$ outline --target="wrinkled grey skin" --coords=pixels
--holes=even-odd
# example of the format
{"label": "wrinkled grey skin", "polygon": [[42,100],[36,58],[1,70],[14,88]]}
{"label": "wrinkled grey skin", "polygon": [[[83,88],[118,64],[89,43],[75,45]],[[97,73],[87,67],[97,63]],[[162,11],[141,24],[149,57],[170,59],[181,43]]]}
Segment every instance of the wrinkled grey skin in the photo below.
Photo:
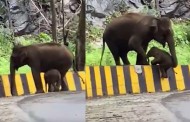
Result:
{"label": "wrinkled grey skin", "polygon": [[173,63],[173,67],[176,67],[178,63],[176,55],[175,47],[174,42],[173,31],[171,25],[170,19],[166,17],[157,18],[153,16],[140,14],[136,13],[128,13],[116,18],[113,21],[107,25],[105,30],[103,34],[103,46],[100,64],[101,66],[101,63],[105,48],[105,43],[106,43],[112,54],[114,58],[116,65],[121,65],[120,61],[120,57],[122,60],[124,65],[129,65],[130,63],[127,57],[127,53],[132,50],[136,52],[137,53],[137,57],[136,64],[139,65],[148,65],[148,63],[146,53],[149,42],[154,39],[165,47],[166,42],[167,43],[171,54]]}
{"label": "wrinkled grey skin", "polygon": [[12,52],[10,59],[10,72],[11,90],[11,94],[14,95],[15,83],[15,70],[17,70],[21,67],[25,65],[28,65],[31,69],[35,84],[36,88],[36,93],[43,93],[44,91],[42,85],[40,74],[40,72],[46,72],[51,69],[56,69],[60,72],[61,76],[61,90],[63,91],[67,91],[68,89],[63,79],[67,72],[71,67],[73,63],[74,58],[72,53],[66,46],[52,42],[52,43],[35,44],[26,46],[18,45],[13,47]]}
{"label": "wrinkled grey skin", "polygon": [[168,77],[167,74],[167,70],[170,68],[172,68],[173,64],[172,58],[170,54],[167,52],[156,47],[152,47],[148,52],[147,55],[148,59],[150,57],[154,57],[154,60],[151,61],[152,66],[153,65],[155,65],[159,64],[160,72],[161,70],[161,76],[162,78],[166,78]]}
{"label": "wrinkled grey skin", "polygon": [[[61,75],[59,71],[55,69],[50,69],[52,70],[48,70],[46,73],[45,71],[44,78],[46,85],[46,92],[47,90],[47,83],[48,85],[48,92],[59,91],[59,89],[61,85]],[[53,89],[52,91],[52,87],[53,85]]]}

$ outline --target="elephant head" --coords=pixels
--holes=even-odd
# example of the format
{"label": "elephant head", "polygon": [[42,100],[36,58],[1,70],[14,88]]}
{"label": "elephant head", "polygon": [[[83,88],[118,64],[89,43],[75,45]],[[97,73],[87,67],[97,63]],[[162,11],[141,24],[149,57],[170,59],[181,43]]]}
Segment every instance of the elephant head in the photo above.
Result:
{"label": "elephant head", "polygon": [[148,51],[147,56],[147,58],[152,57],[156,57],[157,56],[159,51],[158,52],[158,48],[154,47],[153,47]]}
{"label": "elephant head", "polygon": [[178,64],[175,48],[175,44],[173,34],[173,30],[171,24],[170,19],[166,17],[160,17],[162,18],[157,18],[153,19],[151,26],[151,27],[153,34],[153,39],[154,39],[164,46],[165,48],[165,44],[168,43],[169,49],[172,57],[173,63],[173,67],[176,67]]}
{"label": "elephant head", "polygon": [[11,88],[11,92],[13,95],[13,89],[15,86],[15,70],[16,70],[20,69],[18,68],[26,64],[27,58],[27,54],[25,48],[21,45],[17,45],[13,47],[11,56],[10,57],[10,72]]}

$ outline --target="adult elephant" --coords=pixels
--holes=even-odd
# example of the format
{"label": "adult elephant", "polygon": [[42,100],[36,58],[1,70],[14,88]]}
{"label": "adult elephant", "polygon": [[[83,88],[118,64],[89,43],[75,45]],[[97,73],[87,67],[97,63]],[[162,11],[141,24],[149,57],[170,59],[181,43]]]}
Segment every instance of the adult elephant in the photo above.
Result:
{"label": "adult elephant", "polygon": [[139,65],[148,65],[148,63],[146,53],[148,45],[149,42],[154,39],[165,47],[166,42],[167,42],[169,47],[172,58],[173,63],[173,67],[176,67],[178,63],[176,56],[176,54],[173,35],[173,31],[171,25],[170,19],[166,17],[157,18],[152,16],[139,14],[137,13],[127,13],[129,14],[124,14],[124,15],[114,19],[110,24],[108,24],[103,34],[103,46],[101,58],[100,62],[100,66],[101,64],[102,59],[105,48],[105,43],[107,44],[114,58],[116,65],[121,65],[119,58],[120,59],[121,58],[123,62],[124,65],[129,65],[130,63],[127,57],[128,52],[133,50],[137,52],[137,57],[136,64]]}
{"label": "adult elephant", "polygon": [[11,88],[11,92],[13,96],[13,91],[15,87],[15,70],[18,70],[19,67],[26,65],[30,66],[34,80],[37,91],[35,92],[39,93],[43,93],[42,83],[41,81],[40,72],[45,72],[51,69],[56,69],[60,72],[61,76],[61,83],[62,89],[60,89],[64,91],[68,89],[63,79],[66,73],[71,67],[73,63],[74,58],[73,55],[69,49],[67,49],[67,47],[63,45],[51,42],[49,43],[37,44],[25,46],[19,45],[13,47],[12,52],[10,59],[10,72]]}

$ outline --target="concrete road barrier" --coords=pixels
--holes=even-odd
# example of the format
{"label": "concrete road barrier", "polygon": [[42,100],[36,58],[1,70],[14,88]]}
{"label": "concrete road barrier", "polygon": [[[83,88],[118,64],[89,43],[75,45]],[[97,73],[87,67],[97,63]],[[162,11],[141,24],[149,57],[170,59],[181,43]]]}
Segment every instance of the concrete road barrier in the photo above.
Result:
{"label": "concrete road barrier", "polygon": [[[165,79],[160,78],[160,74],[158,66],[144,65],[131,65],[127,66],[85,66],[85,72],[79,72],[79,75],[84,79],[86,84],[83,84],[81,79],[73,72],[68,72],[66,75],[65,80],[67,84],[70,91],[75,91],[86,90],[86,97],[89,98],[105,96],[121,95],[129,93],[141,93],[146,92],[151,93],[160,91],[165,92],[177,90],[181,91],[182,90],[190,90],[190,65],[179,65],[173,69],[169,69],[168,74],[168,78],[163,78]],[[31,73],[25,74],[16,74],[16,95],[34,94],[36,91],[36,87],[35,87],[33,78]],[[0,97],[11,96],[10,91],[10,84],[9,75],[0,75]],[[44,90],[45,88],[45,84],[43,76],[43,72],[41,75]]]}
{"label": "concrete road barrier", "polygon": [[[30,73],[22,74],[16,74],[15,78],[16,86],[16,95],[21,96],[19,95],[34,94],[36,92],[36,88],[35,86],[33,77],[31,71]],[[76,73],[69,71],[71,72],[67,72],[65,79],[66,83],[68,87],[69,91],[78,91],[85,90],[85,83],[84,85],[80,77],[78,77]],[[0,78],[0,97],[3,97],[12,96],[10,92],[10,75],[1,75]],[[45,90],[44,73],[41,73],[41,76],[44,92]],[[81,77],[85,80],[85,72],[81,71],[82,72],[78,72]]]}
{"label": "concrete road barrier", "polygon": [[181,65],[177,66],[174,70],[170,69],[169,68],[168,74],[168,78],[161,79],[160,77],[160,73],[158,67],[159,66],[149,66],[151,65],[143,66],[135,66],[131,65],[129,66],[87,66],[85,70],[86,78],[86,92],[87,98],[106,96],[119,95],[130,93],[138,93],[149,92],[149,93],[153,92],[162,91],[164,92],[176,90],[185,90],[190,89],[190,65]]}

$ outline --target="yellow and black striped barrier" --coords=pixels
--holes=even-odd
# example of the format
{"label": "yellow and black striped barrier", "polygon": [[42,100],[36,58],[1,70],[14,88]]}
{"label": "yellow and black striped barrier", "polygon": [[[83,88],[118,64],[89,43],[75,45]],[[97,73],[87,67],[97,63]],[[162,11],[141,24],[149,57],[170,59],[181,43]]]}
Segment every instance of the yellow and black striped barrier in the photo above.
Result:
{"label": "yellow and black striped barrier", "polygon": [[[83,84],[81,79],[73,72],[68,72],[66,75],[65,80],[67,84],[70,91],[75,91],[86,90],[86,97],[89,98],[94,97],[105,96],[120,95],[130,93],[140,93],[147,92],[152,93],[150,92],[164,91],[162,92],[177,90],[190,90],[190,65],[181,65],[177,66],[174,70],[169,68],[168,74],[168,78],[163,78],[165,79],[160,78],[160,74],[158,66],[149,66],[151,65],[144,66],[140,66],[140,74],[132,64],[128,66],[86,66],[85,71],[78,73],[84,79],[86,84]],[[34,94],[36,91],[36,89],[33,78],[31,73],[26,74],[16,74],[16,93],[19,97],[19,95]],[[0,75],[0,97],[11,96],[10,89],[10,84],[9,75]],[[43,76],[43,73],[41,73],[42,83],[45,91],[45,84]]]}
{"label": "yellow and black striped barrier", "polygon": [[[36,91],[36,89],[32,74],[31,71],[30,73],[22,74],[17,74],[15,75],[16,89],[16,95],[20,96],[21,95],[34,94]],[[76,73],[70,71],[66,73],[65,80],[68,87],[69,91],[78,91],[85,90],[85,83],[84,85],[81,79]],[[3,97],[12,96],[10,90],[10,75],[1,75],[0,78],[0,97]],[[44,73],[41,73],[41,77],[44,91],[45,91],[45,84],[44,77]],[[81,72],[83,71],[77,73],[80,75],[85,81],[85,72]]]}
{"label": "yellow and black striped barrier", "polygon": [[168,73],[168,78],[164,78],[164,79],[160,78],[160,73],[158,67],[159,66],[149,66],[151,65],[144,66],[140,66],[142,71],[142,73],[137,73],[136,70],[135,66],[131,65],[127,66],[87,66],[85,70],[86,78],[86,92],[87,98],[102,96],[108,96],[125,94],[130,93],[140,93],[147,92],[151,93],[152,92],[161,91],[166,92],[164,91],[181,90],[185,90],[190,89],[190,65],[181,65],[177,66],[174,70],[169,68]]}

